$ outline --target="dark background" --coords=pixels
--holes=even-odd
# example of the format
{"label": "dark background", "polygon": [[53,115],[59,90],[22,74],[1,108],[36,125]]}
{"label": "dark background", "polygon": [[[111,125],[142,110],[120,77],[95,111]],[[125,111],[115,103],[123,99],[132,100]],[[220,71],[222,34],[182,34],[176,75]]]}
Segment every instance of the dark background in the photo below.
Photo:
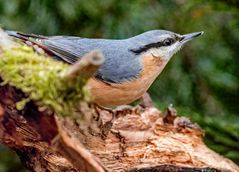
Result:
{"label": "dark background", "polygon": [[[179,114],[188,116],[194,121],[198,123],[204,129],[206,134],[205,141],[210,148],[231,159],[235,162],[239,163],[239,70],[239,1],[233,0],[165,0],[69,0],[0,0],[0,26],[6,29],[48,35],[75,35],[84,37],[111,38],[127,38],[152,29],[164,29],[173,31],[182,34],[197,31],[203,31],[206,33],[196,40],[189,43],[178,53],[174,57],[150,89],[150,93],[159,108],[164,109],[171,103],[178,109]],[[25,171],[15,154],[0,145],[0,172],[8,172]]]}

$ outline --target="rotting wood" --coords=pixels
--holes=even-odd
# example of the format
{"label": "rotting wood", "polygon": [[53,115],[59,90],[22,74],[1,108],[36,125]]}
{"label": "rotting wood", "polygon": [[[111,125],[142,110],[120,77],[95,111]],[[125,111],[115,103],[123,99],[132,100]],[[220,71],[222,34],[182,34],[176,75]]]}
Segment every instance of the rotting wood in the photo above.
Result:
{"label": "rotting wood", "polygon": [[[27,168],[33,171],[45,171],[46,169],[50,171],[153,171],[186,171],[189,169],[197,171],[239,171],[238,166],[231,161],[220,156],[211,150],[207,148],[203,142],[203,132],[198,126],[192,123],[186,117],[177,117],[174,110],[171,106],[165,115],[154,108],[147,108],[135,107],[126,113],[122,111],[114,112],[116,115],[111,128],[107,135],[103,137],[102,127],[111,120],[111,116],[110,112],[102,109],[97,109],[97,114],[94,105],[83,104],[81,108],[83,114],[90,116],[86,121],[85,127],[81,121],[79,126],[77,119],[63,118],[56,117],[51,111],[39,111],[37,106],[33,102],[29,102],[23,111],[16,110],[15,104],[23,95],[20,91],[8,86],[4,86],[0,88],[1,107],[0,128],[0,138],[1,142],[16,151]],[[78,163],[83,165],[77,165]]]}

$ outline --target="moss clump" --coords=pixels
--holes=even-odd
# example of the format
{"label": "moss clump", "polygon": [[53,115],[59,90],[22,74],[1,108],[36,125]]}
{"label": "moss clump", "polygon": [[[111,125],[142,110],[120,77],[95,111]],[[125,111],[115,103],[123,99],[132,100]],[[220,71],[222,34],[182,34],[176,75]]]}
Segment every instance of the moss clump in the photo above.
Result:
{"label": "moss clump", "polygon": [[64,115],[70,115],[74,113],[73,109],[77,106],[81,100],[85,99],[87,94],[84,88],[85,81],[79,77],[73,84],[69,84],[61,77],[64,72],[68,69],[69,65],[63,63],[37,54],[33,52],[32,48],[25,46],[5,50],[0,56],[0,77],[5,81],[0,84],[8,84],[17,88],[23,91],[23,92],[30,97],[18,103],[17,107],[22,108],[27,101],[31,99],[37,102],[41,106],[48,108],[50,108],[59,114]]}

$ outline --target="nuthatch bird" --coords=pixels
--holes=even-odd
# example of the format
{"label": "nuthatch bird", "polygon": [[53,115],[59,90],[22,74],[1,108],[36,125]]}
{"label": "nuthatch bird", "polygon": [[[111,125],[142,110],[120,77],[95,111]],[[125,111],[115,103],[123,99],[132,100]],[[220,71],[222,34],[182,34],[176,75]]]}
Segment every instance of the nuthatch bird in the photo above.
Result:
{"label": "nuthatch bird", "polygon": [[70,64],[72,64],[85,54],[96,49],[100,49],[105,57],[105,62],[98,70],[96,74],[89,80],[87,84],[93,97],[94,102],[99,105],[109,107],[109,106],[124,105],[128,104],[140,98],[148,89],[153,82],[162,71],[173,55],[188,41],[203,34],[203,32],[196,32],[183,35],[177,34],[169,31],[161,30],[152,30],[130,38],[117,40],[109,39],[92,39],[69,36],[51,36],[47,37],[38,35],[20,33],[12,31],[8,31],[9,35],[21,39],[25,42],[36,44],[47,52],[51,52],[56,58]]}

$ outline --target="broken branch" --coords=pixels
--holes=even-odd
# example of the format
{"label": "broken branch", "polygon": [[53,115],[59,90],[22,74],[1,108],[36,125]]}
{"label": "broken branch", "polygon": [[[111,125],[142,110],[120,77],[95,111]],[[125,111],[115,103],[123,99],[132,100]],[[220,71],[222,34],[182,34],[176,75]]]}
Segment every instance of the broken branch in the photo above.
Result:
{"label": "broken branch", "polygon": [[81,58],[79,58],[79,60],[71,66],[69,68],[64,74],[63,77],[64,78],[67,80],[72,80],[76,78],[83,78],[87,80],[88,79],[93,76],[98,69],[103,63],[104,61],[104,57],[100,50],[95,50],[85,55]]}

